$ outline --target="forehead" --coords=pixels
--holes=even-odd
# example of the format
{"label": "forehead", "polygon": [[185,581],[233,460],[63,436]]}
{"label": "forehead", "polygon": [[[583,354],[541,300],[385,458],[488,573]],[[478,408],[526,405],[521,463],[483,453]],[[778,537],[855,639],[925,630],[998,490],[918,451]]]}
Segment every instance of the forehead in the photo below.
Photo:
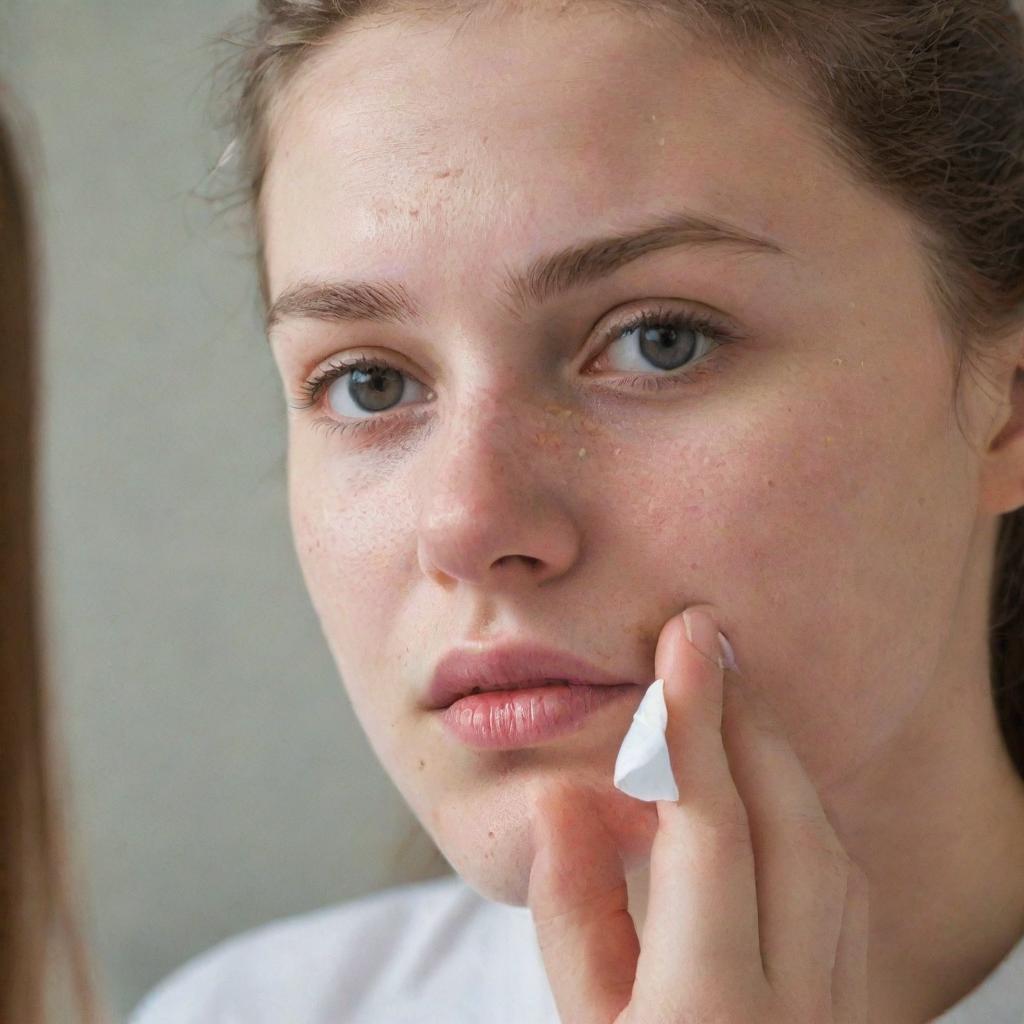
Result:
{"label": "forehead", "polygon": [[[557,15],[539,8],[492,17],[429,21],[400,16],[385,22],[359,21],[319,49],[275,106],[262,208],[271,297],[296,280],[338,273],[414,278],[448,276],[454,285],[479,282],[479,268],[575,240],[586,226],[676,204],[705,215],[726,217],[799,253],[834,244],[838,224],[845,221],[852,233],[864,230],[868,193],[854,187],[801,108],[714,56],[682,30],[594,8]],[[417,258],[440,261],[425,267]]]}

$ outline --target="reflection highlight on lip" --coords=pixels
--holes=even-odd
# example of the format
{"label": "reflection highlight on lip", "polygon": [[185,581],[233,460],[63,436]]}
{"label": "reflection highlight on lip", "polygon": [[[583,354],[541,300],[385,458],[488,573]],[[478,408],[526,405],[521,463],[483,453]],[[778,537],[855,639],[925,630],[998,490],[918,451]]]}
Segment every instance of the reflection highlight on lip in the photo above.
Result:
{"label": "reflection highlight on lip", "polygon": [[451,735],[469,747],[486,750],[512,749],[552,740],[576,732],[601,707],[628,698],[636,702],[642,695],[642,690],[634,684],[610,685],[583,685],[552,683],[546,685],[515,690],[493,691],[462,697],[440,712],[441,720]]}

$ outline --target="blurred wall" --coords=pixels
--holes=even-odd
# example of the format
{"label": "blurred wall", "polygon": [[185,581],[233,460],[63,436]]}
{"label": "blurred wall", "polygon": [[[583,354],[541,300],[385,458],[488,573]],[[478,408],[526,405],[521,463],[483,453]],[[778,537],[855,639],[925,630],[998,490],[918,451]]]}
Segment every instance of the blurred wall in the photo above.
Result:
{"label": "blurred wall", "polygon": [[121,1015],[162,975],[215,941],[261,922],[448,870],[378,764],[353,716],[304,590],[287,531],[284,403],[259,318],[258,291],[247,241],[209,198],[225,185],[209,175],[225,143],[209,117],[215,37],[255,0],[0,0],[0,59],[36,129],[28,143],[45,247],[44,444],[45,564],[53,675],[70,763],[76,841],[96,956],[111,1005]]}

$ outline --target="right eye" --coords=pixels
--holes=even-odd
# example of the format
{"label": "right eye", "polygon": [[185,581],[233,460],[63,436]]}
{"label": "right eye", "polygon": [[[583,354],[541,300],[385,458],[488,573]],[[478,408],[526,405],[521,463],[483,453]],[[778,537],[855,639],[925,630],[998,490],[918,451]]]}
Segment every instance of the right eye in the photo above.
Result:
{"label": "right eye", "polygon": [[397,406],[403,398],[426,398],[431,394],[423,384],[384,361],[360,358],[330,364],[303,384],[301,389],[306,399],[295,408],[311,408],[324,394],[332,412],[345,420],[374,418],[374,414],[385,412]]}

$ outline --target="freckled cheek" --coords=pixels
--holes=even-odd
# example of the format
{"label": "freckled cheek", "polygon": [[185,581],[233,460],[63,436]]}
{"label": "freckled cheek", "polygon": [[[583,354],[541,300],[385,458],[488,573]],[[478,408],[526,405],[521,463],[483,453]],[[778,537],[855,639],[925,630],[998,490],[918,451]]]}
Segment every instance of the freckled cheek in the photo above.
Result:
{"label": "freckled cheek", "polygon": [[730,622],[762,628],[766,595],[791,581],[803,580],[802,601],[848,564],[842,545],[857,542],[864,503],[864,474],[872,459],[870,439],[852,435],[835,418],[825,419],[819,403],[792,401],[776,408],[763,408],[742,420],[718,421],[713,430],[689,431],[685,441],[634,449],[613,489],[618,498],[623,532],[645,538],[638,551],[648,579],[672,576],[662,585],[699,599],[721,602]]}
{"label": "freckled cheek", "polygon": [[[899,474],[880,465],[885,459],[875,439],[823,416],[820,409],[790,403],[777,414],[758,417],[760,429],[733,436],[692,485],[675,487],[679,518],[665,527],[687,559],[680,569],[683,592],[717,603],[734,632],[739,663],[772,699],[798,749],[815,765],[856,750],[857,734],[852,713],[844,712],[847,722],[833,710],[866,698],[863,638],[878,592],[897,600],[889,568],[900,555],[895,537],[886,548],[872,525],[878,504],[896,504]],[[668,508],[658,512],[668,520]]]}
{"label": "freckled cheek", "polygon": [[409,675],[400,662],[408,644],[400,642],[401,602],[409,583],[395,559],[399,557],[398,534],[408,532],[383,510],[391,507],[387,498],[362,489],[352,495],[341,478],[331,475],[325,464],[308,475],[290,472],[289,493],[295,545],[308,593],[354,712],[378,758],[392,776],[402,779],[418,775],[416,758],[423,752],[410,744],[405,726],[412,696],[408,691]]}
{"label": "freckled cheek", "polygon": [[289,471],[289,505],[296,552],[310,598],[337,660],[342,651],[351,652],[357,636],[362,640],[385,635],[395,617],[394,605],[407,590],[407,581],[399,578],[409,559],[404,546],[409,536],[400,510],[409,506],[407,499],[362,485],[351,469],[325,461],[319,465],[294,461]]}

